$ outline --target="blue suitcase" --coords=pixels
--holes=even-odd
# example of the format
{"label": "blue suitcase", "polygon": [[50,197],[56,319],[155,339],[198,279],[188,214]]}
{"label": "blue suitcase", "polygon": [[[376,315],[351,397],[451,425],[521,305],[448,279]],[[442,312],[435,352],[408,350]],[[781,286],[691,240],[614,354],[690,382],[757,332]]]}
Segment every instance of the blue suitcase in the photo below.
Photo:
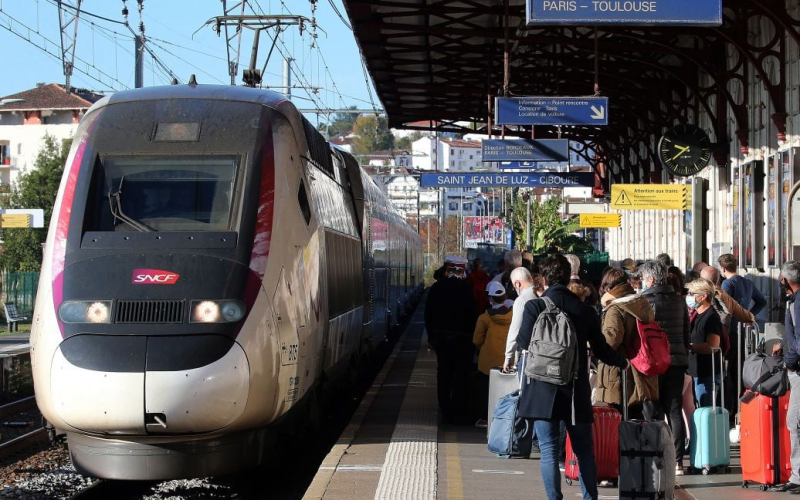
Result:
{"label": "blue suitcase", "polygon": [[534,433],[532,421],[518,416],[518,408],[527,352],[523,351],[517,371],[518,376],[520,377],[519,388],[513,392],[502,397],[498,400],[490,416],[491,425],[488,434],[488,449],[502,458],[529,458],[531,452]]}
{"label": "blue suitcase", "polygon": [[[716,406],[716,394],[715,385],[712,393],[713,403],[712,407],[704,407],[695,409],[691,423],[690,460],[690,468],[697,470],[701,470],[704,475],[717,471],[730,472],[730,452],[729,413],[724,407],[724,381],[723,379],[721,390],[723,400],[721,406]],[[722,359],[721,349],[715,347],[711,353],[719,352]],[[715,377],[712,363],[712,379]]]}
{"label": "blue suitcase", "polygon": [[492,416],[492,425],[489,432],[488,443],[488,449],[502,458],[529,458],[532,447],[533,428],[532,423],[529,419],[518,417],[518,405],[521,391],[517,390],[499,399]]}

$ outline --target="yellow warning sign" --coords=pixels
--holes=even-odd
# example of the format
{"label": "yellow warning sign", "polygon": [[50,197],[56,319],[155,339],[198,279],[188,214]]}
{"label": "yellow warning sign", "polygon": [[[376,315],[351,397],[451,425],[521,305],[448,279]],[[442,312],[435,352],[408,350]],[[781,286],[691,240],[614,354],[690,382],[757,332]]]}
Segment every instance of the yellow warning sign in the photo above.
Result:
{"label": "yellow warning sign", "polygon": [[586,228],[602,228],[621,227],[621,214],[615,213],[602,213],[600,214],[580,214],[580,226]]}
{"label": "yellow warning sign", "polygon": [[688,210],[691,197],[689,185],[657,184],[612,184],[611,195],[611,209],[627,209],[652,210],[658,209],[671,210]]}
{"label": "yellow warning sign", "polygon": [[32,218],[30,214],[2,214],[0,217],[0,228],[31,228],[31,220]]}

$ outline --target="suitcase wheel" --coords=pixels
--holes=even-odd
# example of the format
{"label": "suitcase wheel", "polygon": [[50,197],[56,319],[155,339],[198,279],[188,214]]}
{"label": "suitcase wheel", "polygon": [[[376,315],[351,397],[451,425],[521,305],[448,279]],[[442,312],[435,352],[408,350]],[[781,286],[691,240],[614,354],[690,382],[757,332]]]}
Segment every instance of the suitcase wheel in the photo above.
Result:
{"label": "suitcase wheel", "polygon": [[749,487],[749,483],[747,481],[743,481],[741,485],[741,488],[746,489]]}
{"label": "suitcase wheel", "polygon": [[768,487],[767,485],[763,484],[759,486],[759,490],[763,492],[763,491],[767,491]]}
{"label": "suitcase wheel", "polygon": [[572,486],[573,482],[570,478],[566,478],[566,483],[568,486]]}

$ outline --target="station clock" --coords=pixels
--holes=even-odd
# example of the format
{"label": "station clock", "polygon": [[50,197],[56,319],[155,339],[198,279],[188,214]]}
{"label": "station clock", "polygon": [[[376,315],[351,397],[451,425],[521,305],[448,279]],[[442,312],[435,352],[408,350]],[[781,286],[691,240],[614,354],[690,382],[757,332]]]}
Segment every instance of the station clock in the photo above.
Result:
{"label": "station clock", "polygon": [[662,136],[658,145],[658,151],[659,159],[669,172],[677,176],[688,176],[695,175],[706,167],[710,160],[712,152],[712,146],[708,135],[699,127],[689,124],[682,124],[674,127]]}

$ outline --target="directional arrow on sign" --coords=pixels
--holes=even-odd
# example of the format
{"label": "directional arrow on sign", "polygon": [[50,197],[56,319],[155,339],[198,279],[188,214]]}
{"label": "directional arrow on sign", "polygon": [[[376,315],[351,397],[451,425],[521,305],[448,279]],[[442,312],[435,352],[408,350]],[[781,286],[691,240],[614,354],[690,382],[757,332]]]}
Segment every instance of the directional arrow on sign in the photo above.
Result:
{"label": "directional arrow on sign", "polygon": [[582,97],[547,96],[529,96],[527,97],[498,97],[495,101],[495,123],[499,125],[578,125],[603,126],[608,124],[609,110],[607,97],[594,96]]}

